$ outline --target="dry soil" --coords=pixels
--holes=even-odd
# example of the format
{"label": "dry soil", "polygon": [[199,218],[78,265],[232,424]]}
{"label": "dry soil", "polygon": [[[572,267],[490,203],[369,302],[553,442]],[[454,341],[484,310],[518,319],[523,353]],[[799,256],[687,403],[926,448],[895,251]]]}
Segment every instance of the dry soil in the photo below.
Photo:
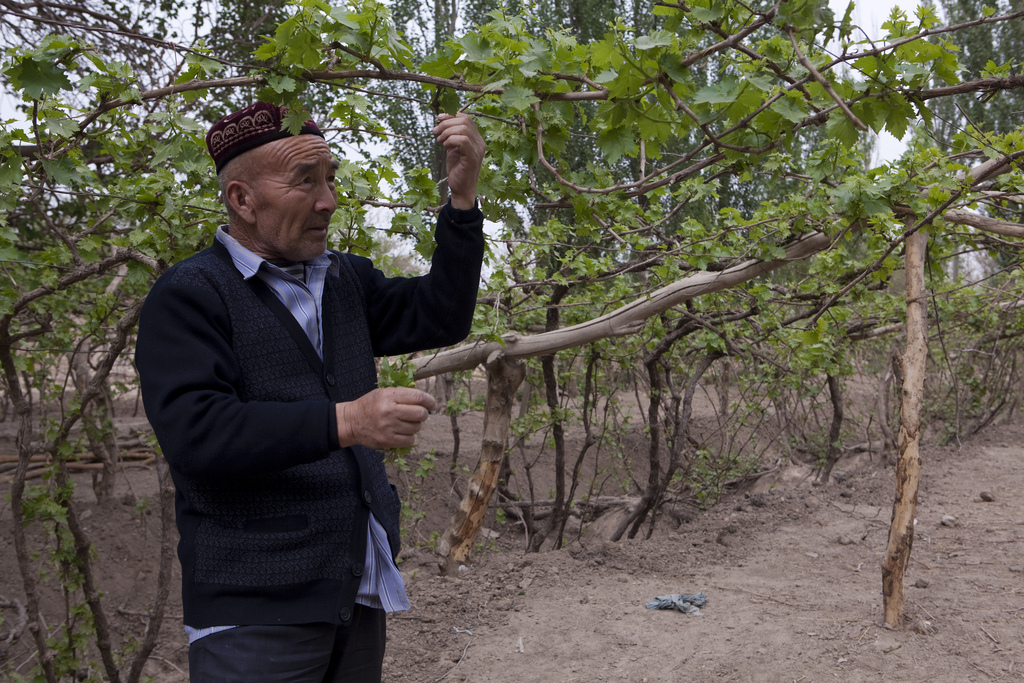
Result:
{"label": "dry soil", "polygon": [[[912,560],[906,578],[906,624],[896,631],[883,627],[880,562],[885,550],[895,476],[883,457],[863,454],[842,460],[830,485],[816,486],[807,467],[788,466],[728,492],[718,506],[676,526],[667,516],[650,539],[612,543],[589,531],[560,550],[526,555],[521,531],[512,521],[486,530],[488,548],[454,575],[442,576],[428,549],[410,542],[402,564],[414,609],[391,617],[384,679],[389,682],[558,683],[573,681],[685,682],[716,681],[990,681],[1024,678],[1024,425],[1004,423],[956,447],[926,446]],[[118,633],[141,632],[154,589],[159,529],[152,503],[156,476],[151,468],[125,470],[114,501],[97,506],[84,476],[76,493],[101,560],[101,584]],[[187,680],[187,646],[180,624],[180,601],[176,589],[159,644],[145,671],[158,683]],[[24,599],[10,536],[11,513],[7,504],[0,511],[0,597]],[[34,644],[27,635],[0,652],[0,678],[27,675],[33,664]],[[645,609],[646,602],[659,595],[703,592],[708,600],[701,616]],[[47,596],[50,626],[59,626],[60,595]],[[416,528],[421,540],[430,529],[444,529],[445,519],[423,519]],[[431,447],[429,430],[419,448]]]}

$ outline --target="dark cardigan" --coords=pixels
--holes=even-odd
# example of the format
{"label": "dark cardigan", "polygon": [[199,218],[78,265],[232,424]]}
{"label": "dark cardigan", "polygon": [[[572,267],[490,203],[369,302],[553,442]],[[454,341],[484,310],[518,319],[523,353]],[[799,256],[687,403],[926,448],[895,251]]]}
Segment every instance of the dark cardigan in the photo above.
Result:
{"label": "dark cardigan", "polygon": [[480,210],[458,211],[447,207],[439,217],[431,273],[420,278],[386,279],[367,259],[342,253],[338,275],[327,279],[323,299],[324,359],[322,363],[292,315],[257,277],[245,282],[220,243],[170,268],[155,284],[142,311],[136,355],[146,411],[170,467],[175,486],[185,623],[194,627],[237,624],[349,622],[365,559],[368,512],[372,511],[387,533],[393,556],[398,554],[400,503],[386,476],[380,454],[362,447],[339,448],[334,403],[357,398],[377,386],[373,355],[391,355],[458,343],[469,333],[483,252]]}

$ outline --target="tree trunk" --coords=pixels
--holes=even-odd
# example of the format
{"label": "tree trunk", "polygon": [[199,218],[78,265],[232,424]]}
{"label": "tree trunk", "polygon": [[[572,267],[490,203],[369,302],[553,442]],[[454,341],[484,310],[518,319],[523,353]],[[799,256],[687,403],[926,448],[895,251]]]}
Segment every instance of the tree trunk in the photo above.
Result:
{"label": "tree trunk", "polygon": [[[560,409],[559,390],[556,368],[556,355],[542,356],[541,361],[546,400],[549,414],[554,450],[555,497],[556,503],[548,523],[543,531],[535,534],[529,546],[531,551],[539,551],[546,539],[564,525],[567,516],[565,470],[566,452],[564,427]],[[558,305],[570,289],[564,285],[558,285],[552,293],[546,315],[546,332],[556,331],[560,326],[560,310]]]}
{"label": "tree trunk", "polygon": [[[520,497],[509,488],[509,483],[513,477],[519,474],[513,470],[510,461],[512,452],[518,450],[523,459],[522,472],[523,488],[526,492],[530,501],[535,499],[530,460],[525,455],[527,435],[518,435],[515,440],[514,444],[509,446],[509,455],[503,459],[503,466],[499,475],[499,481],[497,491],[509,505],[505,505],[503,509],[513,511],[519,518],[524,528],[525,540],[525,546],[529,550],[532,539],[537,532],[535,516],[533,506],[529,504],[523,507],[519,507],[515,504],[522,502]],[[534,386],[527,378],[522,385],[522,391],[517,418],[522,419],[528,412],[530,408]]]}
{"label": "tree trunk", "polygon": [[545,540],[563,526],[569,513],[565,504],[566,496],[565,467],[566,453],[564,426],[561,418],[557,376],[555,366],[556,358],[552,355],[542,357],[541,361],[545,388],[545,396],[549,412],[554,449],[555,503],[550,519],[544,531],[535,534],[530,544],[530,551],[540,551]]}
{"label": "tree trunk", "polygon": [[[97,585],[91,550],[92,545],[80,521],[78,512],[69,498],[60,501],[65,510],[67,526],[71,534],[75,553],[82,581],[80,589],[92,615],[95,632],[95,643],[109,681],[113,683],[121,683],[120,672],[115,654],[110,625],[105,610],[101,592]],[[66,460],[55,458],[53,477],[60,490],[72,491],[74,487],[70,480]]]}
{"label": "tree trunk", "polygon": [[[104,502],[112,496],[118,467],[120,460],[120,454],[116,439],[116,431],[112,423],[113,413],[113,405],[108,384],[105,380],[97,398],[82,407],[81,422],[91,451],[103,466],[102,470],[93,473],[93,490],[98,502]],[[94,374],[89,362],[89,357],[93,350],[92,339],[84,338],[77,350],[69,354],[76,390],[80,396],[85,394]]]}
{"label": "tree trunk", "polygon": [[661,463],[660,456],[663,425],[660,412],[663,399],[663,390],[661,372],[659,362],[668,345],[664,345],[661,352],[644,359],[650,382],[648,416],[650,439],[648,454],[649,469],[647,486],[636,507],[620,523],[610,537],[611,541],[618,542],[630,526],[629,538],[634,538],[648,512],[654,507],[660,488]]}
{"label": "tree trunk", "polygon": [[141,679],[144,665],[157,645],[166,610],[171,585],[175,554],[177,531],[175,527],[175,518],[174,503],[175,491],[169,468],[160,455],[156,462],[156,469],[159,491],[161,530],[160,555],[156,596],[149,614],[149,620],[142,643],[132,662],[127,679],[127,683],[136,683]]}
{"label": "tree trunk", "polygon": [[445,406],[444,410],[448,414],[449,418],[453,442],[449,472],[450,483],[453,491],[458,492],[458,461],[461,444],[461,428],[459,424],[457,411],[449,405],[455,395],[454,378],[452,373],[444,373],[442,376]]}
{"label": "tree trunk", "polygon": [[903,582],[905,571],[910,559],[914,535],[914,524],[920,477],[920,419],[927,352],[927,309],[924,279],[924,270],[927,234],[920,230],[906,239],[906,323],[907,343],[906,352],[898,361],[903,373],[901,418],[898,439],[898,458],[896,468],[896,491],[887,548],[882,567],[884,618],[886,626],[897,629],[902,623],[905,600]]}
{"label": "tree trunk", "polygon": [[840,445],[840,438],[844,412],[842,392],[838,377],[834,374],[827,374],[827,381],[831,401],[833,408],[833,414],[829,434],[824,467],[819,478],[820,483],[827,484],[830,478],[831,473],[842,452]]}
{"label": "tree trunk", "polygon": [[[596,367],[598,363],[598,356],[592,348],[591,353],[587,360],[584,378],[584,389],[581,410],[581,419],[585,434],[584,442],[577,454],[569,484],[569,490],[563,502],[566,512],[562,516],[560,526],[555,530],[556,536],[554,547],[559,548],[563,546],[565,528],[568,518],[576,504],[574,500],[580,479],[580,474],[584,459],[590,448],[597,444],[598,440],[593,433],[593,413],[596,409],[597,397],[597,387],[595,377]],[[610,401],[616,389],[613,387],[606,400]]]}
{"label": "tree trunk", "polygon": [[499,357],[487,364],[488,378],[482,445],[479,462],[469,482],[466,495],[438,547],[439,554],[447,559],[449,568],[467,560],[471,553],[472,545],[481,526],[497,483],[505,453],[515,394],[526,373],[525,363]]}
{"label": "tree trunk", "polygon": [[[649,420],[652,444],[650,450],[652,472],[657,471],[658,479],[649,479],[648,488],[627,517],[612,534],[609,540],[618,541],[630,526],[628,538],[635,538],[647,513],[651,512],[651,521],[646,538],[650,538],[653,533],[657,511],[665,500],[665,495],[681,466],[681,455],[688,442],[693,397],[700,380],[711,366],[725,354],[713,353],[700,358],[692,374],[687,377],[683,396],[674,395],[672,411],[664,420],[653,412],[663,404],[662,396],[665,391],[657,362],[648,364],[651,386]],[[660,446],[655,445],[655,437],[660,442],[663,437],[669,452],[668,464],[662,474],[659,454]],[[666,383],[671,378],[667,369],[665,373]],[[680,336],[689,328],[679,328]]]}
{"label": "tree trunk", "polygon": [[27,539],[24,500],[26,475],[32,454],[32,436],[33,412],[30,400],[32,383],[26,383],[29,391],[23,391],[11,348],[9,326],[0,329],[0,367],[2,367],[7,391],[18,419],[18,430],[15,440],[19,458],[10,491],[12,527],[15,551],[26,597],[27,626],[37,648],[37,660],[47,683],[58,683],[53,664],[53,655],[48,644],[49,634],[42,613],[37,571]]}

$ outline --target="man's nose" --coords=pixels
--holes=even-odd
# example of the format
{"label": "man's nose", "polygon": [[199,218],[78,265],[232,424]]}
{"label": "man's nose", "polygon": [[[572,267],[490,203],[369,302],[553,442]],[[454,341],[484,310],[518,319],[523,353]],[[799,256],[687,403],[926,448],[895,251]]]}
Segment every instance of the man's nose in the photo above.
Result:
{"label": "man's nose", "polygon": [[333,213],[337,207],[337,198],[336,189],[331,183],[323,182],[320,186],[315,206],[317,212],[327,211]]}

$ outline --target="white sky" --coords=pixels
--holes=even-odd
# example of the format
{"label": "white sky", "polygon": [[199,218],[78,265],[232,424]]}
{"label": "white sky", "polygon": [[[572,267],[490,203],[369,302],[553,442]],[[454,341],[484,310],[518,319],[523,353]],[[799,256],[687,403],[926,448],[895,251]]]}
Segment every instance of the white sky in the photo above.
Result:
{"label": "white sky", "polygon": [[[872,39],[882,36],[881,25],[888,19],[893,7],[898,6],[913,20],[919,0],[855,0],[855,6],[852,18],[853,24],[861,27]],[[888,132],[883,130],[875,146],[872,165],[876,166],[899,157],[906,148],[906,144],[895,138]],[[850,0],[830,0],[830,6],[838,19],[843,18]]]}

